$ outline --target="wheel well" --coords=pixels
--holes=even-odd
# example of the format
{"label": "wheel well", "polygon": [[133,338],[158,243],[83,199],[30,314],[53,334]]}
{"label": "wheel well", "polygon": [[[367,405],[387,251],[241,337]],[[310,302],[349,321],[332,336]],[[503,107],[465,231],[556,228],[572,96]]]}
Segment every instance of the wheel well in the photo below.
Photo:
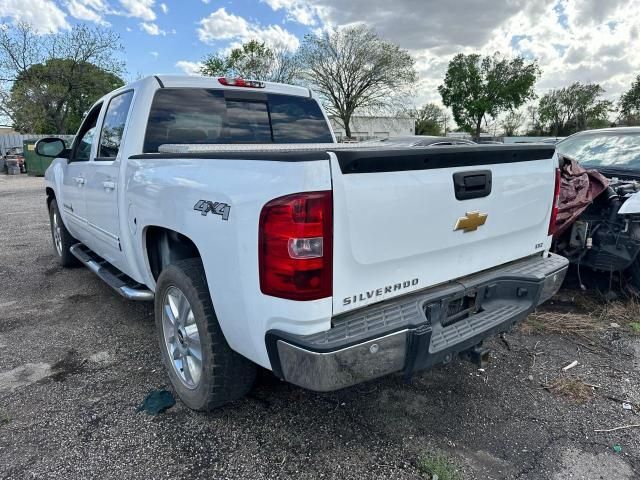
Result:
{"label": "wheel well", "polygon": [[55,199],[55,194],[53,189],[49,187],[46,187],[46,197],[47,207],[48,209],[50,205],[52,200]]}
{"label": "wheel well", "polygon": [[162,227],[151,226],[147,228],[145,237],[146,239],[146,246],[149,264],[153,278],[157,280],[162,270],[168,265],[177,261],[193,258],[200,258],[199,251],[193,242],[187,237],[175,231]]}

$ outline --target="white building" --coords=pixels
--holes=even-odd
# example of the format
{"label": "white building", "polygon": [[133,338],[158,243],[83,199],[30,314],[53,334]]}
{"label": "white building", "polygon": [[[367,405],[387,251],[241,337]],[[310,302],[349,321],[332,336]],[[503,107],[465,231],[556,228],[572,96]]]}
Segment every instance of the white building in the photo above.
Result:
{"label": "white building", "polygon": [[[392,136],[406,136],[415,134],[415,118],[407,117],[353,116],[350,125],[352,138],[359,140],[365,140],[373,138],[386,138]],[[338,141],[341,141],[345,136],[345,131],[342,126],[341,121],[334,116],[329,116],[331,124]]]}

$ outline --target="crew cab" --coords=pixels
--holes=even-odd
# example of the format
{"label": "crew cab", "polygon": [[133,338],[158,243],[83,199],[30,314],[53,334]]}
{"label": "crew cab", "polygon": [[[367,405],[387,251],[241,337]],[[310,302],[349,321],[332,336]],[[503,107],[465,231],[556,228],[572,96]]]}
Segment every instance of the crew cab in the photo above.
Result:
{"label": "crew cab", "polygon": [[331,391],[395,372],[403,372],[407,380],[416,371],[466,355],[480,362],[486,358],[483,340],[516,324],[557,291],[566,272],[567,260],[550,252],[558,192],[557,162],[552,145],[393,147],[337,144],[317,97],[307,88],[239,79],[156,76],[145,78],[106,95],[89,110],[69,150],[59,138],[41,139],[36,148],[39,154],[55,158],[46,172],[46,195],[54,247],[62,266],[83,263],[121,295],[132,300],[154,301],[158,343],[172,385],[186,406],[205,411],[243,396],[252,386],[258,365],[273,371],[276,376],[310,390]]}

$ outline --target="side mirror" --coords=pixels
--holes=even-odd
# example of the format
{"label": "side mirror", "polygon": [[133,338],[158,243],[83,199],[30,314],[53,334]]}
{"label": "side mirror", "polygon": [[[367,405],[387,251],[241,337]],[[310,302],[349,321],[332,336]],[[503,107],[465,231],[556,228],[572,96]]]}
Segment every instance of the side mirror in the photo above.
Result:
{"label": "side mirror", "polygon": [[56,137],[49,137],[38,140],[35,146],[35,152],[39,155],[44,157],[55,158],[67,158],[67,150],[65,142],[61,139]]}

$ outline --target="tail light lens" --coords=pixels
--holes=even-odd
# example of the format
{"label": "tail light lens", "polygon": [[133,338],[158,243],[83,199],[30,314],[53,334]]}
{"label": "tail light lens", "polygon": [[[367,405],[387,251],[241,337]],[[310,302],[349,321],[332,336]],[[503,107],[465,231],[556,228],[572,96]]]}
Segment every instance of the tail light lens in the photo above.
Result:
{"label": "tail light lens", "polygon": [[560,198],[561,176],[561,172],[559,168],[557,168],[555,174],[555,185],[553,203],[549,226],[548,235],[555,235],[557,228],[557,219],[559,208]]}
{"label": "tail light lens", "polygon": [[259,262],[261,291],[267,295],[294,300],[314,300],[327,297],[332,295],[332,191],[322,191],[295,194],[275,199],[266,204],[261,211],[259,229]]}

